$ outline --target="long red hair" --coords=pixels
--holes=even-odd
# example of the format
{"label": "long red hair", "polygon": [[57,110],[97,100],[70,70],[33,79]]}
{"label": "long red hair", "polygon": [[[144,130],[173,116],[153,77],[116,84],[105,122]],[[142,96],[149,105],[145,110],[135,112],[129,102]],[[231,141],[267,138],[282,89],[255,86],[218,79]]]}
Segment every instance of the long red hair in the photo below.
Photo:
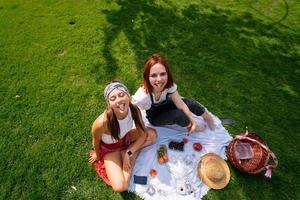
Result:
{"label": "long red hair", "polygon": [[173,86],[173,79],[172,74],[171,74],[169,65],[163,56],[157,53],[155,53],[148,58],[144,65],[143,79],[143,83],[142,84],[144,88],[147,93],[151,93],[153,92],[153,88],[150,83],[149,79],[151,67],[158,63],[162,64],[165,68],[168,76],[168,80],[166,85],[165,85],[164,89],[169,88],[172,86]]}

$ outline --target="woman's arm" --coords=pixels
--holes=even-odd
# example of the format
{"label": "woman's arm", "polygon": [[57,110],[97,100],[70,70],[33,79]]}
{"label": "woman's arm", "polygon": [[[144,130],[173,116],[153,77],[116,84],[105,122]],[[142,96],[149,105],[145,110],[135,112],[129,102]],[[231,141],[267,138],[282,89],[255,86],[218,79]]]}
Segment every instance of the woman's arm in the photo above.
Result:
{"label": "woman's arm", "polygon": [[[135,110],[137,113],[139,119],[141,123],[142,127],[139,126],[137,122],[136,125],[136,129],[131,131],[135,131],[138,136],[138,137],[134,142],[134,143],[129,146],[127,150],[127,151],[131,151],[132,154],[136,153],[142,146],[145,142],[147,137],[147,133],[145,132],[146,130],[142,120],[141,119],[141,115],[140,111],[136,106]],[[131,169],[131,165],[130,158],[129,154],[126,152],[123,159],[123,168],[125,171],[129,171]]]}
{"label": "woman's arm", "polygon": [[195,131],[197,125],[195,120],[194,120],[192,112],[191,112],[187,106],[183,101],[181,97],[178,92],[177,90],[176,92],[175,92],[170,95],[172,100],[178,109],[181,109],[186,115],[189,119],[191,123],[189,128],[189,132],[191,133]]}
{"label": "woman's arm", "polygon": [[139,150],[146,140],[147,136],[147,133],[139,128],[136,129],[139,135],[138,139],[131,145],[130,146],[128,150],[129,150],[133,153],[137,152]]}
{"label": "woman's arm", "polygon": [[94,161],[99,160],[100,156],[100,139],[104,129],[103,122],[103,118],[102,120],[103,115],[102,115],[98,117],[93,124],[92,129],[92,144],[94,148],[95,152],[95,153],[90,156],[89,162],[93,163]]}
{"label": "woman's arm", "polygon": [[144,131],[137,127],[135,131],[137,132],[138,136],[138,137],[134,142],[134,143],[130,145],[126,151],[124,156],[123,159],[123,170],[128,171],[126,172],[130,171],[131,168],[132,170],[133,165],[132,167],[131,156],[126,152],[131,151],[132,155],[137,154],[137,153],[144,143],[146,139],[146,135],[145,131]]}
{"label": "woman's arm", "polygon": [[138,115],[138,117],[141,123],[142,127],[136,126],[136,130],[139,136],[137,140],[129,147],[129,150],[133,152],[131,153],[134,153],[139,150],[146,140],[147,136],[146,129],[142,119],[141,113],[139,109],[137,108],[136,108]]}

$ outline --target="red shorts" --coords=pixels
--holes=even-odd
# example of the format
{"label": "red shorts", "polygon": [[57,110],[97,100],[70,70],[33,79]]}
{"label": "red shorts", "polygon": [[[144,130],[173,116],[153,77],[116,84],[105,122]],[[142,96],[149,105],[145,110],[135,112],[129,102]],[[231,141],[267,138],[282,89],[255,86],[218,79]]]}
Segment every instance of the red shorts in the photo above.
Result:
{"label": "red shorts", "polygon": [[[93,164],[95,170],[99,177],[103,179],[103,180],[106,184],[110,185],[110,182],[107,176],[107,175],[104,164],[104,158],[106,154],[117,151],[121,151],[127,149],[131,142],[129,134],[127,133],[123,138],[116,143],[110,144],[103,143],[101,140],[100,145],[100,156],[99,160],[95,161]],[[92,150],[89,153],[90,155],[96,151]]]}

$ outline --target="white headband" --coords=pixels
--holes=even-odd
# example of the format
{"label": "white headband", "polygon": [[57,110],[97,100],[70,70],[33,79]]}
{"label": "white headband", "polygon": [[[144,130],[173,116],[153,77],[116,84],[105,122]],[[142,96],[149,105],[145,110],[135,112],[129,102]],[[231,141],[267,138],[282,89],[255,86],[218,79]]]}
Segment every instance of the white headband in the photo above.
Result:
{"label": "white headband", "polygon": [[119,82],[111,82],[111,83],[107,85],[104,91],[104,97],[107,101],[109,95],[114,89],[118,89],[124,92],[129,96],[130,96],[130,94],[128,88],[123,84]]}

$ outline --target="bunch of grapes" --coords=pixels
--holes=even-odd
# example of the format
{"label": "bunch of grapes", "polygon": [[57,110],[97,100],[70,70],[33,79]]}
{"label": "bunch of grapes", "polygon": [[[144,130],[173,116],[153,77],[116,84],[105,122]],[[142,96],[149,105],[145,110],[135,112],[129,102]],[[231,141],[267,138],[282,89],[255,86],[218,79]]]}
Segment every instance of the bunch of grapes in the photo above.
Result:
{"label": "bunch of grapes", "polygon": [[184,141],[178,142],[174,141],[170,141],[168,146],[169,148],[169,149],[181,151],[184,151]]}

